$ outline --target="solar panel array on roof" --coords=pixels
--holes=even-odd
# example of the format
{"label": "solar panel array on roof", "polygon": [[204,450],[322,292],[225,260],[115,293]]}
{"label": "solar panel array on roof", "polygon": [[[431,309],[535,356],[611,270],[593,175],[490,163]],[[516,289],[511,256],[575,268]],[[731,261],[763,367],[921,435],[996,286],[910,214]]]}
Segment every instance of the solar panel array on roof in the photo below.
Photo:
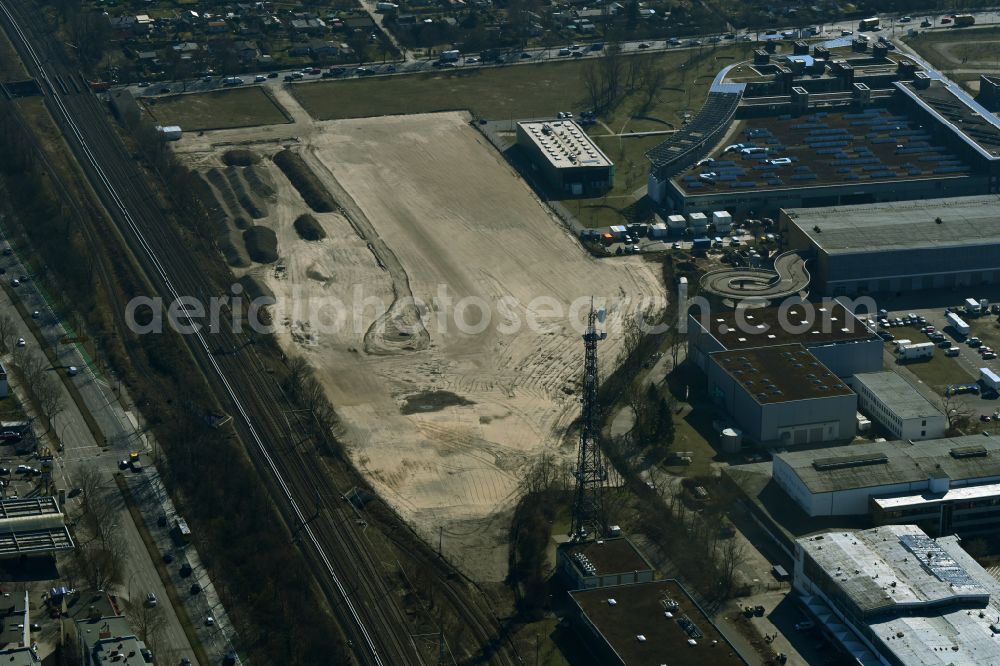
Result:
{"label": "solar panel array on roof", "polygon": [[978,587],[979,585],[965,569],[933,539],[924,534],[904,534],[899,536],[899,540],[907,550],[911,552],[924,568],[941,581],[955,587]]}
{"label": "solar panel array on roof", "polygon": [[703,107],[695,117],[679,131],[673,134],[671,138],[655,147],[646,153],[646,157],[650,160],[654,169],[662,172],[666,176],[671,176],[687,168],[701,158],[710,148],[710,141],[720,134],[728,126],[734,115],[742,97],[742,92],[710,92]]}

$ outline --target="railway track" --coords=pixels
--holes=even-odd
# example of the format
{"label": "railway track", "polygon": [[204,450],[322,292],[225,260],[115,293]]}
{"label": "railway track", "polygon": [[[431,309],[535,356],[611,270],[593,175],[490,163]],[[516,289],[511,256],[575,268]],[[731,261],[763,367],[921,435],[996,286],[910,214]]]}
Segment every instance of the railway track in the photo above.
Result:
{"label": "railway track", "polygon": [[[308,438],[308,431],[247,336],[224,326],[217,332],[183,336],[205,377],[221,403],[233,413],[235,427],[270,488],[285,519],[311,564],[332,608],[352,642],[357,660],[370,665],[423,663],[407,627],[407,620],[393,597],[388,571],[373,557],[366,539],[358,538],[358,527],[344,503],[321,500],[330,488],[330,480],[313,459],[316,453],[304,450],[296,444]],[[184,242],[161,209],[158,199],[108,121],[103,103],[89,92],[86,82],[51,42],[40,36],[49,34],[29,6],[0,0],[0,19],[28,68],[41,85],[48,108],[87,175],[149,279],[167,301],[191,295],[206,303],[210,297],[223,293],[200,280],[201,273],[192,256],[184,250]],[[444,586],[460,617],[471,627],[484,652],[489,648],[493,663],[513,663],[505,649],[498,649],[495,622],[450,585]],[[88,241],[99,242],[91,230]],[[219,349],[234,353],[216,354]]]}

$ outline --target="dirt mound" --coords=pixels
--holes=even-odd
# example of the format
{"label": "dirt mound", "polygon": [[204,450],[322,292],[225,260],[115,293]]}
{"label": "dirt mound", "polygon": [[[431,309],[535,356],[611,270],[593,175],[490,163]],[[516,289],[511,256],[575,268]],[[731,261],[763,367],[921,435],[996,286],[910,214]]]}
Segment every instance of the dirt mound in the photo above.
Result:
{"label": "dirt mound", "polygon": [[322,183],[298,154],[286,149],[276,154],[273,159],[275,163],[282,171],[299,193],[307,204],[316,212],[333,212],[338,206]]}
{"label": "dirt mound", "polygon": [[236,229],[244,230],[254,226],[252,222],[247,220],[244,216],[238,216],[233,219],[232,223]]}
{"label": "dirt mound", "polygon": [[237,214],[240,210],[240,206],[235,193],[223,172],[216,168],[208,170],[205,175],[208,181],[216,190],[222,198],[222,201],[232,214]]}
{"label": "dirt mound", "polygon": [[260,196],[267,198],[274,198],[276,195],[272,180],[267,172],[257,167],[251,166],[243,169],[243,175],[249,186],[252,191]]}
{"label": "dirt mound", "polygon": [[229,166],[240,166],[247,167],[259,163],[260,159],[260,155],[248,150],[234,149],[225,152],[222,156],[223,163]]}
{"label": "dirt mound", "polygon": [[277,238],[275,232],[267,227],[259,226],[253,226],[243,232],[243,238],[247,252],[252,260],[259,263],[272,263],[278,260],[277,245]]}
{"label": "dirt mound", "polygon": [[211,186],[205,179],[203,175],[199,174],[198,177],[191,181],[196,195],[203,205],[214,228],[220,233],[228,229],[227,222],[228,217],[226,209],[219,200]]}
{"label": "dirt mound", "polygon": [[228,167],[225,171],[225,176],[237,198],[240,205],[247,214],[254,219],[260,219],[265,217],[269,214],[266,209],[266,205],[256,199],[248,187],[239,170],[234,167]]}
{"label": "dirt mound", "polygon": [[238,231],[231,231],[221,235],[217,239],[217,246],[227,262],[232,267],[243,268],[251,266],[250,258]]}
{"label": "dirt mound", "polygon": [[303,240],[310,241],[317,241],[326,238],[326,232],[315,218],[310,214],[302,214],[294,222],[294,227],[296,231]]}
{"label": "dirt mound", "polygon": [[266,298],[275,299],[274,292],[259,279],[256,277],[248,274],[239,278],[237,282],[244,288],[245,292],[251,299]]}

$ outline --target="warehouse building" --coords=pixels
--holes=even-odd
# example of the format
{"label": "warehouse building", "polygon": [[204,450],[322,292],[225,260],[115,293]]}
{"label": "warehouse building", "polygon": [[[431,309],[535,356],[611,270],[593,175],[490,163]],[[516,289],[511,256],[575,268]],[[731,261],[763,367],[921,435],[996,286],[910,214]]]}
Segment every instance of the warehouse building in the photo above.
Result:
{"label": "warehouse building", "polygon": [[772,476],[777,485],[810,516],[870,516],[876,524],[917,522],[929,533],[966,535],[1000,527],[1000,446],[1000,438],[984,434],[924,441],[917,444],[902,442],[884,442],[817,451],[792,451],[776,454],[772,461]]}
{"label": "warehouse building", "polygon": [[538,173],[549,187],[565,195],[574,196],[593,196],[602,194],[613,187],[615,172],[614,164],[577,124],[570,120],[540,122],[518,122],[516,126],[517,144],[529,158],[533,170]]}
{"label": "warehouse building", "polygon": [[846,384],[821,363],[801,343],[717,352],[708,355],[708,389],[711,400],[730,415],[739,427],[745,440],[765,446],[784,446],[822,443],[852,439],[856,433],[857,396]]}
{"label": "warehouse building", "polygon": [[569,590],[586,589],[616,585],[650,582],[654,577],[654,571],[652,566],[626,536],[601,540],[565,544],[560,547],[557,554],[558,569],[566,581]]}
{"label": "warehouse building", "polygon": [[897,373],[890,371],[857,374],[847,381],[858,395],[859,408],[895,438],[914,441],[944,437],[947,426],[947,418],[912,385]]}
{"label": "warehouse building", "polygon": [[688,317],[688,359],[704,372],[708,373],[708,356],[714,352],[799,343],[806,347],[822,364],[839,377],[848,377],[854,374],[881,370],[883,362],[884,343],[846,307],[836,301],[825,301],[820,303],[801,303],[785,307],[743,308],[721,313],[691,312]]}
{"label": "warehouse building", "polygon": [[849,662],[867,665],[920,666],[977,666],[1000,663],[1000,583],[962,549],[956,537],[931,538],[914,525],[893,525],[863,531],[831,532],[796,540],[793,586],[811,615],[850,655]]}
{"label": "warehouse building", "polygon": [[813,291],[830,296],[955,288],[1000,282],[1000,195],[981,196],[780,211],[779,223],[790,247],[814,250],[815,259],[811,265]]}
{"label": "warehouse building", "polygon": [[[970,196],[1000,192],[1000,120],[954,83],[911,54],[899,59],[877,44],[873,58],[866,54],[847,60],[803,56],[787,59],[784,64],[770,63],[766,54],[760,54],[753,67],[739,67],[739,81],[727,81],[733,65],[718,73],[702,111],[685,127],[646,154],[652,163],[646,193],[668,213],[725,209],[737,214],[769,214],[783,208],[849,205],[953,196]],[[988,99],[993,89],[987,80],[982,99]]]}
{"label": "warehouse building", "polygon": [[674,666],[743,666],[747,663],[680,583],[673,579],[653,582],[575,591],[569,593],[575,609],[575,626],[590,649],[594,663],[623,665],[670,664]]}

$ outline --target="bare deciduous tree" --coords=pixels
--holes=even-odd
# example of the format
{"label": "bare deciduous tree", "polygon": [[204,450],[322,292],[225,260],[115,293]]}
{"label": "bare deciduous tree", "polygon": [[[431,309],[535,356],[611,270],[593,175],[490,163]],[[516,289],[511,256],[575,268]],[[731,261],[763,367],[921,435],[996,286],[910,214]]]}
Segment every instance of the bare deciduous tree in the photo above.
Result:
{"label": "bare deciduous tree", "polygon": [[0,315],[0,347],[4,351],[8,351],[13,348],[15,337],[16,339],[16,324],[14,319],[8,314]]}

